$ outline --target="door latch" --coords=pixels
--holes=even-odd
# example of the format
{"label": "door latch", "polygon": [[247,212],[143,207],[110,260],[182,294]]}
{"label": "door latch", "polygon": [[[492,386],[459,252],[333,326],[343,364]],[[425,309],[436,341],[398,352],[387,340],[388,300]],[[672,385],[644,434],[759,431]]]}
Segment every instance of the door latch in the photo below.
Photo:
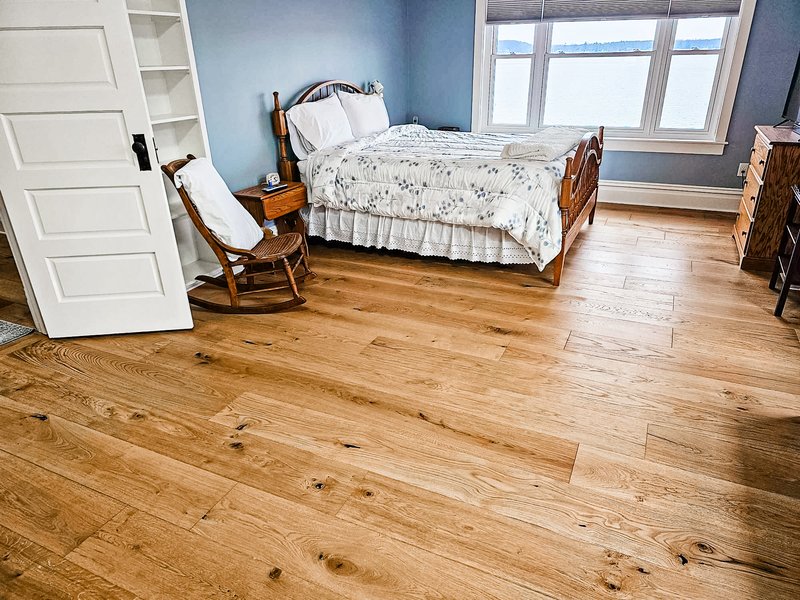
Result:
{"label": "door latch", "polygon": [[140,171],[152,171],[150,159],[146,144],[145,135],[143,134],[133,134],[133,143],[131,148],[136,155],[138,160]]}

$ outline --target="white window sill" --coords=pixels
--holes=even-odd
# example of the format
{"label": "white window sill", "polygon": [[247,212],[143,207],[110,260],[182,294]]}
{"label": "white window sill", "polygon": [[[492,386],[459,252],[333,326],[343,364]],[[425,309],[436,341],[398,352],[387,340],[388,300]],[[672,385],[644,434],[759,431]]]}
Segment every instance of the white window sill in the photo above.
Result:
{"label": "white window sill", "polygon": [[615,137],[607,135],[604,140],[604,149],[611,151],[648,152],[706,155],[722,155],[727,143],[709,140],[652,139]]}

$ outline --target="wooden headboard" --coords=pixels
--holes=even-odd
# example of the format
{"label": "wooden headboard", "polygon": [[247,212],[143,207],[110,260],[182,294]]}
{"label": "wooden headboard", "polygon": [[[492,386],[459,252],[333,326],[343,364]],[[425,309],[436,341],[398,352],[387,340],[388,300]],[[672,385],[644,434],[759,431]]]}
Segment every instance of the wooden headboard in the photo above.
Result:
{"label": "wooden headboard", "polygon": [[[286,114],[280,103],[279,94],[276,90],[273,94],[274,100],[274,108],[272,116],[273,131],[278,140],[278,148],[279,154],[278,169],[282,181],[300,181],[299,174],[296,161],[290,159],[289,154],[288,128]],[[342,80],[330,80],[314,84],[301,94],[295,105],[324,99],[334,94],[339,90],[347,92],[365,94],[365,91],[353,83]]]}

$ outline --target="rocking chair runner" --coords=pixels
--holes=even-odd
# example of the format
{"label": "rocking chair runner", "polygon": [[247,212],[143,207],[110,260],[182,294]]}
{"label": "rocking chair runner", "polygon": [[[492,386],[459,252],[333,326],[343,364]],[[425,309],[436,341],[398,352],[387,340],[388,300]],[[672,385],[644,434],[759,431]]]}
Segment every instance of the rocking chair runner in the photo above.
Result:
{"label": "rocking chair runner", "polygon": [[[190,295],[188,302],[216,312],[255,314],[268,313],[290,308],[305,303],[305,298],[299,294],[297,283],[316,276],[309,266],[305,240],[300,233],[287,233],[275,236],[266,228],[260,227],[242,207],[241,215],[235,208],[239,204],[228,191],[226,197],[221,188],[215,201],[220,203],[220,207],[229,210],[234,209],[238,218],[253,221],[245,223],[250,231],[259,226],[264,237],[249,249],[235,247],[222,241],[219,236],[206,225],[197,206],[179,180],[176,184],[176,174],[196,158],[189,154],[186,159],[176,160],[162,166],[162,170],[176,187],[188,214],[195,226],[211,248],[222,266],[223,274],[217,277],[199,275],[196,280],[229,290],[230,304],[225,304]],[[284,302],[242,304],[241,297],[248,294],[290,288],[293,298]],[[264,275],[276,275],[281,270],[285,276],[286,282],[257,283],[255,278]],[[208,212],[218,220],[225,210]],[[220,177],[208,163],[211,178]],[[299,276],[295,276],[295,272],[301,264],[304,272]],[[224,186],[219,178],[217,187]]]}

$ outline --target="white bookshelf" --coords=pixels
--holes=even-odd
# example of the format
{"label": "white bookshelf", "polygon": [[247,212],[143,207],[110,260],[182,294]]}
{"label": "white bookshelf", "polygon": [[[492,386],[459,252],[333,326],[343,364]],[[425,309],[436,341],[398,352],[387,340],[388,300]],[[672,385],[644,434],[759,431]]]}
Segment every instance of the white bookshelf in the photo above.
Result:
{"label": "white bookshelf", "polygon": [[[160,165],[190,154],[200,157],[210,157],[192,45],[184,0],[127,0],[128,14],[141,77],[142,86],[147,103],[154,142]],[[187,289],[196,286],[195,277],[200,274],[216,274],[220,267],[213,253],[193,226],[173,185],[165,176],[164,182]]]}

